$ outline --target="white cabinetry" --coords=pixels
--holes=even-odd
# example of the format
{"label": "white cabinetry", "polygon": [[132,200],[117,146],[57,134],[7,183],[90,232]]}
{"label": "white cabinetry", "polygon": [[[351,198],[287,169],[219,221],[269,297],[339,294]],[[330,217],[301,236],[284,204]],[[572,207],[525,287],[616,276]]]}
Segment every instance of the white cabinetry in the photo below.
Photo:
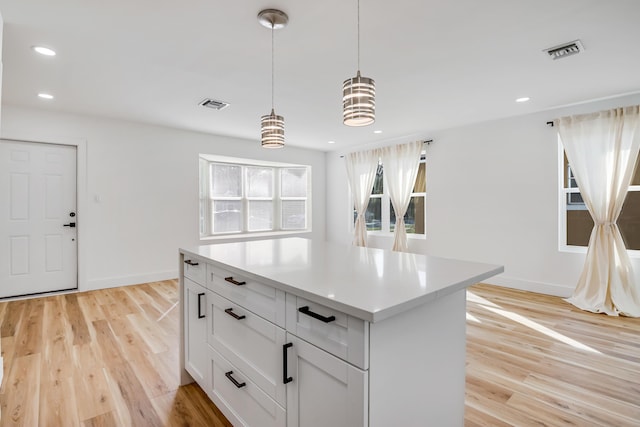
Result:
{"label": "white cabinetry", "polygon": [[197,383],[206,385],[208,376],[208,360],[206,310],[207,306],[206,301],[206,289],[202,286],[194,282],[187,278],[184,278],[184,303],[185,307],[184,314],[184,360],[185,368]]}
{"label": "white cabinetry", "polygon": [[197,259],[184,258],[182,283],[184,290],[184,367],[234,426],[261,427],[305,427],[326,426],[363,427],[368,425],[368,373],[364,368],[368,365],[367,350],[368,323],[324,306]]}
{"label": "white cabinetry", "polygon": [[[349,246],[340,246],[298,238],[218,244],[180,250],[184,336],[181,363],[234,426],[260,427],[383,427],[462,426],[464,421],[465,360],[465,287],[504,271],[502,267],[490,265]],[[183,384],[192,380],[183,372]],[[206,316],[203,327],[198,314]]]}

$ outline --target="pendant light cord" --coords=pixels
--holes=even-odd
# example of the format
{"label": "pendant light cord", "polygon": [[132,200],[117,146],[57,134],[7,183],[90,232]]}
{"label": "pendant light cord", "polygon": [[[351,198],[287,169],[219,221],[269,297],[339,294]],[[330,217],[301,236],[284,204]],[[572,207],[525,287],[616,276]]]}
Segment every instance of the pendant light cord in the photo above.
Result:
{"label": "pendant light cord", "polygon": [[272,56],[271,60],[272,64],[272,77],[272,108],[272,112],[274,109],[274,84],[275,86],[274,79],[274,68],[275,70],[274,61],[274,22],[272,22],[271,29],[271,36],[272,52]]}
{"label": "pendant light cord", "polygon": [[359,72],[360,68],[360,0],[358,0],[357,3],[357,69]]}

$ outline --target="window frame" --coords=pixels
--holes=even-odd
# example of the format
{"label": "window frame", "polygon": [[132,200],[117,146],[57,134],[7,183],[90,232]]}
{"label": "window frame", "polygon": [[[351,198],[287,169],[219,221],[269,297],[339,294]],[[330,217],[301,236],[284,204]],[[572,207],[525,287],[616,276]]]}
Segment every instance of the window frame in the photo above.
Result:
{"label": "window frame", "polygon": [[[269,236],[310,233],[312,229],[311,207],[312,169],[310,165],[282,163],[200,154],[199,159],[199,239],[203,240],[236,238],[244,236]],[[283,229],[282,202],[291,198],[281,198],[281,174],[284,169],[304,169],[306,174],[306,196],[294,198],[305,202],[305,227],[298,229]],[[210,192],[212,180],[212,168],[213,164],[221,164],[241,167],[241,196],[225,197],[212,197]],[[241,231],[213,232],[213,203],[217,200],[239,200],[241,204]],[[248,176],[250,168],[272,169],[271,197],[248,196]],[[267,230],[264,229],[249,231],[250,218],[249,203],[253,201],[272,201],[272,228]]]}
{"label": "window frame", "polygon": [[[569,194],[581,193],[577,186],[573,187],[565,186],[565,151],[559,134],[557,138],[558,162],[558,248],[559,252],[577,253],[586,254],[589,246],[567,245],[567,238],[567,207],[571,205],[579,206],[582,203],[568,203]],[[628,255],[633,258],[640,258],[640,250],[634,249],[627,249]],[[640,185],[630,185],[628,191],[640,192]],[[568,164],[566,174],[570,175]]]}
{"label": "window frame", "polygon": [[[370,194],[369,204],[372,199],[379,198],[381,201],[381,230],[367,230],[367,235],[374,236],[388,237],[394,235],[394,231],[391,231],[391,225],[390,221],[392,205],[387,190],[388,186],[384,174],[384,165],[380,158],[377,165],[382,165],[383,171],[383,192],[380,194]],[[426,204],[427,198],[426,183],[425,186],[425,192],[411,193],[411,197],[424,197],[424,233],[406,233],[408,239],[415,239],[422,240],[426,239],[427,233],[427,213]],[[353,196],[349,189],[349,205],[351,208],[349,219],[350,225],[350,231],[353,232],[355,227],[354,215],[355,209],[354,207]],[[420,156],[420,163],[424,164],[426,177],[426,157],[424,149]]]}

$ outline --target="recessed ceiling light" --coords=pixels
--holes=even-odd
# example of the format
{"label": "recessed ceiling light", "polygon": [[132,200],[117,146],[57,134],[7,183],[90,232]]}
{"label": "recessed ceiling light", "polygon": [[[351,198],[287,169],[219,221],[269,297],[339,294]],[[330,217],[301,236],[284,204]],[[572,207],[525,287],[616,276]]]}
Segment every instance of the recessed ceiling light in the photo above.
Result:
{"label": "recessed ceiling light", "polygon": [[335,141],[331,140],[332,141],[328,141],[329,144],[335,144]]}
{"label": "recessed ceiling light", "polygon": [[382,132],[382,130],[374,130],[373,133],[377,134],[381,134]]}
{"label": "recessed ceiling light", "polygon": [[32,49],[38,53],[47,56],[55,56],[56,54],[57,53],[53,50],[49,48],[41,46],[33,46]]}
{"label": "recessed ceiling light", "polygon": [[521,103],[526,102],[530,100],[530,97],[520,97],[522,98],[518,98],[517,97],[516,102]]}
{"label": "recessed ceiling light", "polygon": [[39,93],[38,96],[39,97],[41,98],[50,100],[54,98],[54,96],[50,94],[44,93]]}

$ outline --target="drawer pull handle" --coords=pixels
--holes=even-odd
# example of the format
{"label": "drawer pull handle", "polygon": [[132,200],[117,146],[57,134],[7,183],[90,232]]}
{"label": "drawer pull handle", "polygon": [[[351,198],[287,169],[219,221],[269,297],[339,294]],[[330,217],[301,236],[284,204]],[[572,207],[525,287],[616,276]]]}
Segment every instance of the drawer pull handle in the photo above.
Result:
{"label": "drawer pull handle", "polygon": [[286,384],[294,380],[293,379],[293,378],[288,376],[287,368],[288,362],[288,358],[287,349],[293,346],[293,343],[287,343],[283,345],[283,383]]}
{"label": "drawer pull handle", "polygon": [[329,323],[336,320],[335,316],[331,315],[333,316],[326,317],[319,314],[311,311],[308,306],[304,306],[299,308],[298,311],[309,316],[321,321],[325,323]]}
{"label": "drawer pull handle", "polygon": [[240,383],[235,379],[232,377],[233,371],[228,371],[230,372],[226,372],[225,375],[237,388],[241,388],[247,385],[246,384],[245,382]]}
{"label": "drawer pull handle", "polygon": [[191,260],[184,260],[184,264],[185,263],[191,266],[198,266],[199,264],[200,263],[194,262]]}
{"label": "drawer pull handle", "polygon": [[228,277],[227,276],[224,280],[238,286],[244,285],[247,283],[243,281],[241,282],[239,282],[235,280],[234,280],[232,276]]}
{"label": "drawer pull handle", "polygon": [[204,318],[206,314],[202,314],[201,297],[205,295],[205,293],[198,293],[198,318]]}
{"label": "drawer pull handle", "polygon": [[237,314],[233,312],[233,308],[229,308],[224,310],[225,312],[237,320],[245,319],[247,317],[244,315],[237,315]]}

